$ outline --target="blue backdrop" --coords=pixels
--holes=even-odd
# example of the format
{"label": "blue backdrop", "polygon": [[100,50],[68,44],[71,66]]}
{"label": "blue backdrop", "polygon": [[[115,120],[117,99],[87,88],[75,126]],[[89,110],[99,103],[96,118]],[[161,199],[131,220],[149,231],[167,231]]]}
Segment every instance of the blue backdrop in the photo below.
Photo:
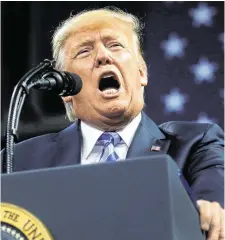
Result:
{"label": "blue backdrop", "polygon": [[[2,89],[1,113],[2,127],[2,143],[4,144],[4,135],[10,97],[14,86],[23,75],[31,68],[46,58],[51,59],[51,50],[50,43],[53,30],[58,26],[59,22],[67,18],[72,13],[76,13],[87,8],[110,6],[117,6],[140,17],[145,24],[143,45],[149,73],[149,83],[146,89],[146,105],[145,112],[157,123],[174,120],[183,120],[203,122],[217,122],[223,129],[224,63],[224,2],[171,2],[2,2]],[[56,131],[63,128],[69,124],[65,117],[64,107],[60,98],[52,94],[32,91],[25,104],[21,117],[19,132],[20,140],[48,132]]]}

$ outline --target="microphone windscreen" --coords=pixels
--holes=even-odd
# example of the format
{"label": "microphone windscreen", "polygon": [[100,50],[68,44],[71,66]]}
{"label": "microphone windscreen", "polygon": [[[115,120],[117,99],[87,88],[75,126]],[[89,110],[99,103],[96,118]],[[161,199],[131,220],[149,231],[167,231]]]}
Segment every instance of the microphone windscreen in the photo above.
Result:
{"label": "microphone windscreen", "polygon": [[82,87],[82,81],[79,75],[69,72],[65,72],[69,75],[70,75],[73,80],[74,80],[75,84],[74,93],[75,93],[74,95],[79,93]]}
{"label": "microphone windscreen", "polygon": [[70,96],[78,94],[81,90],[82,86],[82,81],[79,75],[75,74],[76,73],[67,72],[63,72],[66,76],[67,79],[69,83],[68,91],[67,91],[63,94],[60,96],[67,96],[71,95]]}

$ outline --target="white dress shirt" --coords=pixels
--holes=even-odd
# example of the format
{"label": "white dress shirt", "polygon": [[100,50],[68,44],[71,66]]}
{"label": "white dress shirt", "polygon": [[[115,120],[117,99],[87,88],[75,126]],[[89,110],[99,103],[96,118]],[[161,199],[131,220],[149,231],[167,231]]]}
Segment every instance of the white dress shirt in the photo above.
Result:
{"label": "white dress shirt", "polygon": [[[83,143],[81,151],[81,164],[85,164],[96,163],[99,161],[101,155],[101,151],[94,151],[94,147],[98,139],[104,131],[102,131],[91,126],[81,121],[81,131],[83,139]],[[133,139],[135,133],[138,127],[141,120],[141,113],[140,113],[122,130],[116,132],[119,134],[123,141],[115,147],[115,151],[118,155],[119,156],[119,160],[124,160],[126,157],[128,150],[129,147]]]}

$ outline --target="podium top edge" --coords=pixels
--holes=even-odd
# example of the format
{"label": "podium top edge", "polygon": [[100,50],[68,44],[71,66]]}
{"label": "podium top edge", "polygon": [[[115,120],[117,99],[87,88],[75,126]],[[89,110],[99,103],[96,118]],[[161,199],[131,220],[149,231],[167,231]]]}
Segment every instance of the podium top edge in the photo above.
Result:
{"label": "podium top edge", "polygon": [[144,156],[128,158],[124,160],[122,160],[115,162],[104,162],[98,163],[100,162],[88,164],[82,164],[67,165],[52,167],[43,168],[28,170],[20,171],[16,171],[9,174],[5,173],[3,173],[2,172],[1,177],[5,177],[14,175],[29,174],[34,174],[42,172],[54,172],[62,170],[66,170],[78,168],[91,168],[96,167],[103,166],[117,165],[134,163],[152,161],[165,161],[170,162],[175,165],[177,164],[173,161],[173,159],[168,154],[156,153],[151,153],[147,156]]}

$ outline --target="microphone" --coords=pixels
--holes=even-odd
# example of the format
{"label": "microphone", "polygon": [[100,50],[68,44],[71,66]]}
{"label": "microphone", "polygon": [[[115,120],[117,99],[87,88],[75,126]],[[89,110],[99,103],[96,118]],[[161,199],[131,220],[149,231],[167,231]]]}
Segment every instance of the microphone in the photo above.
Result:
{"label": "microphone", "polygon": [[79,93],[82,87],[82,81],[80,77],[76,74],[69,72],[60,72],[55,70],[51,70],[41,76],[41,78],[33,83],[33,87],[36,89],[46,91],[51,91],[61,96],[70,96],[75,95]]}

